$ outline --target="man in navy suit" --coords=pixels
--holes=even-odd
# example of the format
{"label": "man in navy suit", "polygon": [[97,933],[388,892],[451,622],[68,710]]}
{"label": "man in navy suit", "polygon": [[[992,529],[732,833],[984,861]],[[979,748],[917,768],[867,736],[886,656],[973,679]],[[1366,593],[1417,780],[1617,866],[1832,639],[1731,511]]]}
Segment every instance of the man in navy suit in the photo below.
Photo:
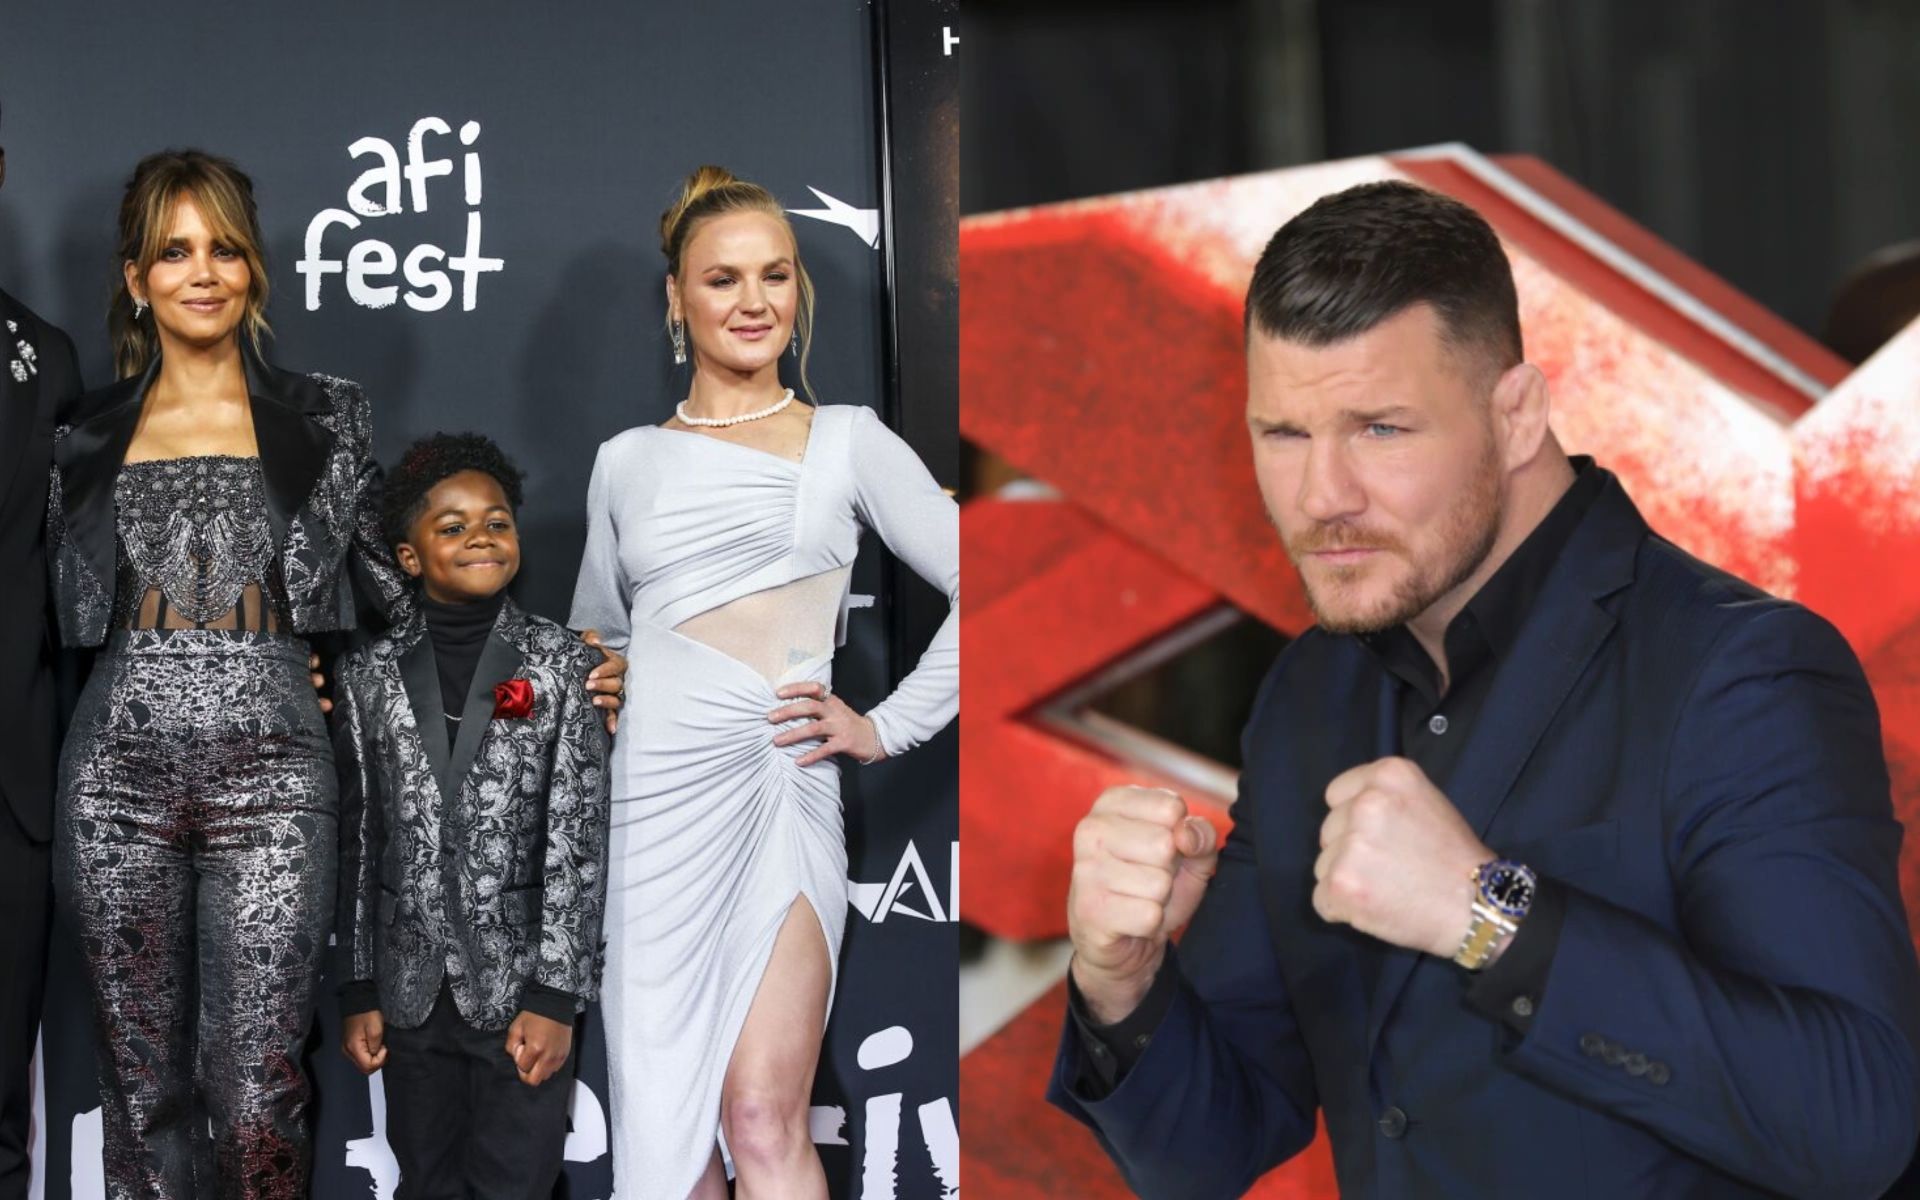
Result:
{"label": "man in navy suit", "polygon": [[1524,362],[1511,270],[1491,228],[1465,205],[1404,183],[1376,183],[1326,197],[1279,230],[1257,264],[1247,302],[1248,416],[1258,484],[1319,619],[1274,664],[1248,721],[1234,829],[1223,847],[1174,793],[1127,787],[1103,793],[1075,833],[1070,1011],[1048,1095],[1092,1130],[1143,1196],[1232,1197],[1309,1143],[1323,1111],[1344,1197],[1879,1195],[1907,1163],[1920,1122],[1920,975],[1896,880],[1899,846],[1874,701],[1853,652],[1827,622],[1692,558],[1650,531],[1613,475],[1557,445],[1542,372]]}

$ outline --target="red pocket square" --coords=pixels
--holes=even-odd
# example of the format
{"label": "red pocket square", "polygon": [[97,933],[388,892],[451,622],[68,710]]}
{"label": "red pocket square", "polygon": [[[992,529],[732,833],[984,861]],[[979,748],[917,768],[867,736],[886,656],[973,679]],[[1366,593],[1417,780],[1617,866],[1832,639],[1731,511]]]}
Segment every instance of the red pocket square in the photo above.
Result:
{"label": "red pocket square", "polygon": [[532,716],[534,704],[534,693],[531,681],[526,679],[511,679],[497,684],[494,689],[495,707],[492,716],[496,718],[525,718]]}

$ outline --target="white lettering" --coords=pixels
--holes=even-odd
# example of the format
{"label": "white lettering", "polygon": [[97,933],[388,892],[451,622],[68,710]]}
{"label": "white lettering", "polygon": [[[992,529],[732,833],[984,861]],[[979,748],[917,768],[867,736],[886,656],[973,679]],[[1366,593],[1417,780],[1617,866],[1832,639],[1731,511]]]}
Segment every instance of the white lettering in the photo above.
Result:
{"label": "white lettering", "polygon": [[910,1031],[903,1026],[895,1025],[865,1037],[857,1051],[856,1060],[862,1070],[872,1071],[899,1063],[909,1057],[913,1048],[913,1040]]}
{"label": "white lettering", "polygon": [[959,1195],[959,1167],[960,1159],[957,1128],[951,1104],[947,1098],[918,1106],[917,1112],[923,1135],[938,1179],[942,1187],[942,1200],[952,1200]]}
{"label": "white lettering", "polygon": [[[381,138],[369,136],[357,140],[347,148],[351,157],[358,158],[368,154],[376,155],[381,161],[380,165],[367,169],[350,187],[348,193],[349,207],[360,216],[375,217],[402,211],[402,203],[400,195],[401,171],[398,155],[391,143]],[[371,199],[367,193],[377,187],[385,190],[385,198],[378,201]]]}
{"label": "white lettering", "polygon": [[302,258],[296,265],[296,271],[306,277],[305,306],[309,312],[320,308],[321,285],[325,275],[344,271],[342,261],[323,258],[321,251],[321,241],[326,230],[336,223],[351,229],[359,228],[360,222],[352,213],[329,207],[316,214],[310,222],[306,232]]}
{"label": "white lettering", "polygon": [[866,1132],[862,1161],[861,1200],[894,1200],[897,1194],[896,1175],[900,1120],[903,1095],[896,1092],[869,1098],[865,1104]]}
{"label": "white lettering", "polygon": [[[478,152],[468,152],[463,156],[465,201],[470,206],[478,206],[482,199],[482,184]],[[480,134],[480,124],[476,121],[468,121],[460,128],[459,139],[464,146],[472,146]]]}
{"label": "white lettering", "polygon": [[404,274],[409,284],[419,291],[411,291],[404,297],[407,305],[417,311],[428,312],[440,310],[449,302],[452,292],[451,282],[445,271],[424,269],[427,260],[442,261],[447,257],[440,247],[428,243],[413,248],[404,262]]}
{"label": "white lettering", "polygon": [[465,252],[448,260],[449,267],[462,275],[462,307],[465,312],[474,310],[477,300],[477,278],[480,273],[501,271],[504,266],[504,259],[481,257],[479,253],[481,234],[481,213],[474,211],[467,214],[468,231]]}
{"label": "white lettering", "polygon": [[398,296],[398,286],[372,286],[367,282],[370,277],[389,277],[395,269],[397,262],[393,248],[385,242],[369,239],[356,244],[348,253],[346,268],[346,284],[349,297],[364,307],[377,309],[389,307],[394,304]]}
{"label": "white lettering", "polygon": [[413,211],[423,214],[429,210],[426,186],[429,179],[453,173],[453,165],[450,159],[429,159],[424,156],[423,145],[425,134],[429,132],[444,135],[451,133],[449,125],[439,117],[424,117],[416,122],[409,133],[407,164],[404,171],[411,187]]}
{"label": "white lettering", "polygon": [[[347,187],[346,208],[323,208],[310,220],[297,270],[305,279],[305,307],[310,311],[320,308],[327,275],[342,275],[347,295],[356,305],[377,310],[395,307],[402,298],[413,312],[431,313],[449,308],[455,295],[454,277],[457,273],[462,311],[476,310],[480,275],[504,270],[505,260],[482,252],[483,170],[477,144],[483,128],[477,119],[460,123],[457,134],[447,120],[427,115],[411,124],[403,154],[396,148],[399,142],[368,134],[348,144],[349,158],[372,161]],[[468,207],[464,242],[455,252],[442,248],[454,243],[450,236],[364,239],[330,257],[322,244],[333,225],[359,230],[364,220],[429,212],[432,180],[455,174],[454,157],[437,155],[426,144],[429,136],[455,137],[466,150],[460,156],[462,193]]]}
{"label": "white lettering", "polygon": [[569,1100],[569,1131],[564,1144],[564,1159],[573,1162],[591,1162],[606,1154],[609,1142],[608,1122],[603,1107],[594,1092],[583,1082],[576,1079]]}
{"label": "white lettering", "polygon": [[846,1108],[835,1105],[814,1105],[809,1108],[809,1128],[811,1141],[817,1145],[847,1145],[845,1136]]}

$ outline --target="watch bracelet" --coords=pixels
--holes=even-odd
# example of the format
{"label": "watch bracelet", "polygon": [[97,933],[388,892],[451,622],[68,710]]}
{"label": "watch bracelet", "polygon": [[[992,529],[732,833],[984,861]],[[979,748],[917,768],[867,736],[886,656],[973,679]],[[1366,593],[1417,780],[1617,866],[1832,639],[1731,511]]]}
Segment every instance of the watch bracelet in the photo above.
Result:
{"label": "watch bracelet", "polygon": [[1476,896],[1472,904],[1472,920],[1468,931],[1451,960],[1468,971],[1478,971],[1484,967],[1500,937],[1516,933],[1519,924]]}

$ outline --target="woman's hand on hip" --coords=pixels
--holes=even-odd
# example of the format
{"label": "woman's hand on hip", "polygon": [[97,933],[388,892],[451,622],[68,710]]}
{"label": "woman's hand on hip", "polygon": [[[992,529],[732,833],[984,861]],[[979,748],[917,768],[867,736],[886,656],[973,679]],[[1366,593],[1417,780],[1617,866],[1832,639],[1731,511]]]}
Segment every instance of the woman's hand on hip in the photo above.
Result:
{"label": "woman's hand on hip", "polygon": [[867,765],[886,756],[872,721],[832,694],[828,685],[820,682],[802,682],[781,686],[775,693],[780,699],[795,701],[769,712],[768,721],[777,724],[808,718],[810,722],[781,732],[774,737],[773,744],[782,747],[810,740],[822,742],[796,761],[799,766],[809,766],[834,754],[847,754]]}

